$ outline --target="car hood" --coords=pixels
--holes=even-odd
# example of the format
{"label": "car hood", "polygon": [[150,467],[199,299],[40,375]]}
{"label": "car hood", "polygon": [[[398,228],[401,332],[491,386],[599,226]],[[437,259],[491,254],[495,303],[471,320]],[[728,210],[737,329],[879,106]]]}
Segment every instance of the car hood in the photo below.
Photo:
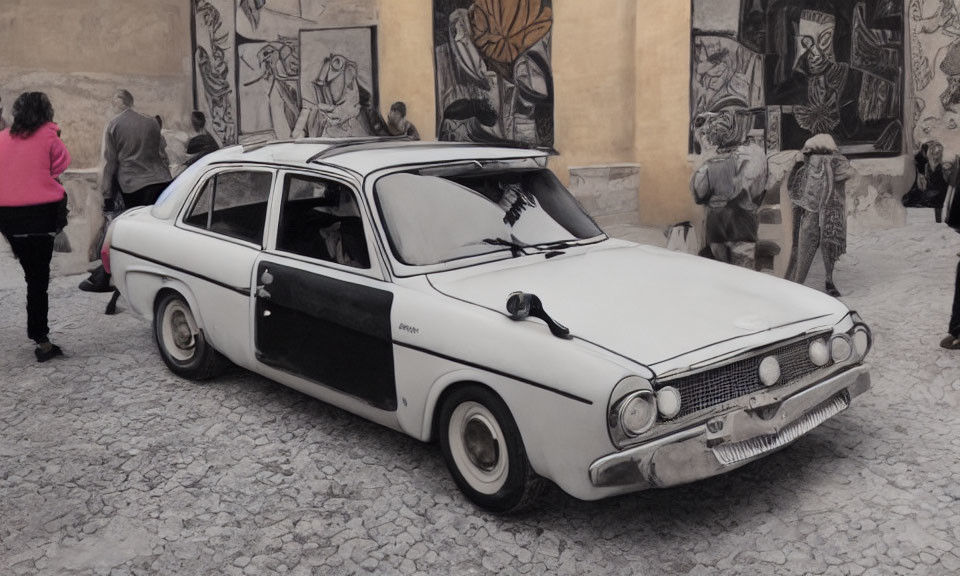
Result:
{"label": "car hood", "polygon": [[572,335],[649,366],[716,344],[815,319],[837,322],[849,311],[840,301],[812,289],[768,275],[692,256],[648,246],[629,245],[615,248],[596,248],[530,264],[529,257],[515,259],[490,271],[490,265],[431,275],[430,282],[443,294],[506,314],[506,300],[516,290],[538,295],[550,317],[569,328]]}

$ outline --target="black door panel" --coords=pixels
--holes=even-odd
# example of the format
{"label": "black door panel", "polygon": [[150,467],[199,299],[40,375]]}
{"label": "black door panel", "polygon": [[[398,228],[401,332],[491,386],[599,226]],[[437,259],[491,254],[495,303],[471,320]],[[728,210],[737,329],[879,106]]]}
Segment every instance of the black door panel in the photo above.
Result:
{"label": "black door panel", "polygon": [[258,361],[334,388],[367,401],[378,408],[393,411],[397,406],[390,313],[393,297],[391,292],[331,278],[270,262],[260,262],[257,272],[258,285],[262,286],[256,297],[256,334],[255,341]]}

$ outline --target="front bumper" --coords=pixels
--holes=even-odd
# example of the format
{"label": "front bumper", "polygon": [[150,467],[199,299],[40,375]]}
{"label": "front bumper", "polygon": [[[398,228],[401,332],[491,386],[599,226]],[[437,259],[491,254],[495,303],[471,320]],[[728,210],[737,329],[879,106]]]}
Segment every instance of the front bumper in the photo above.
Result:
{"label": "front bumper", "polygon": [[714,476],[737,468],[785,446],[847,408],[852,400],[871,388],[868,367],[858,366],[828,378],[777,403],[736,410],[710,419],[693,427],[599,459],[590,466],[589,473],[592,485],[599,488],[614,488],[618,492],[627,492],[651,488],[674,486]]}

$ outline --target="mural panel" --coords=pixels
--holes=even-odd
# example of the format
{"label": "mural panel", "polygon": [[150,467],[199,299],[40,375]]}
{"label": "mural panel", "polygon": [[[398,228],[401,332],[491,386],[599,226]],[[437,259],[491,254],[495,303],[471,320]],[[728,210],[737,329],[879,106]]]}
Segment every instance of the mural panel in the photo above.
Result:
{"label": "mural panel", "polygon": [[446,141],[517,142],[539,147],[552,147],[554,142],[554,105],[551,60],[552,0],[434,0],[434,37],[438,139]]}
{"label": "mural panel", "polygon": [[910,0],[908,11],[912,45],[912,66],[914,89],[913,111],[915,122],[913,141],[915,151],[931,141],[945,144],[954,155],[960,150],[960,132],[957,127],[960,122],[960,12],[954,0]]}
{"label": "mural panel", "polygon": [[236,86],[235,65],[233,55],[236,48],[234,15],[235,11],[234,0],[193,0],[194,76],[194,107],[206,114],[210,133],[223,145],[237,143],[236,107]]}
{"label": "mural panel", "polygon": [[375,20],[376,6],[373,0],[352,1],[330,0],[325,2],[296,0],[193,0],[194,15],[195,107],[207,114],[215,137],[224,145],[257,140],[312,136],[357,136],[386,133],[377,109],[376,62],[376,35],[374,26],[354,26],[330,27],[353,21],[363,23]]}
{"label": "mural panel", "polygon": [[[903,137],[904,44],[902,3],[888,0],[748,0],[732,1],[693,0],[694,26],[692,39],[691,152],[699,152],[695,131],[697,119],[721,111],[715,100],[729,108],[733,106],[754,117],[753,129],[763,132],[768,152],[801,149],[807,140],[816,134],[829,134],[847,156],[892,156],[901,154]],[[739,17],[731,26],[730,13]],[[729,13],[723,16],[716,13],[721,8]]]}

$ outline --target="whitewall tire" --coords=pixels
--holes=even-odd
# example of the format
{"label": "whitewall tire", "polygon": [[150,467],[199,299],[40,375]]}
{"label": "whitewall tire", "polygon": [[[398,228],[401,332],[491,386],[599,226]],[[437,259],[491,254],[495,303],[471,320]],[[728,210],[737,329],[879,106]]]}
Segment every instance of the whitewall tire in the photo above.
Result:
{"label": "whitewall tire", "polygon": [[440,407],[438,429],[442,451],[446,464],[459,488],[469,499],[482,508],[501,513],[516,512],[530,505],[541,491],[543,480],[534,473],[528,461],[523,443],[512,415],[502,400],[487,388],[476,385],[468,385],[456,389],[445,398]]}
{"label": "whitewall tire", "polygon": [[219,372],[224,362],[223,358],[207,342],[189,305],[181,295],[173,292],[167,292],[158,298],[155,309],[154,320],[154,333],[160,354],[169,369],[181,377],[193,380],[202,380],[211,378]]}

